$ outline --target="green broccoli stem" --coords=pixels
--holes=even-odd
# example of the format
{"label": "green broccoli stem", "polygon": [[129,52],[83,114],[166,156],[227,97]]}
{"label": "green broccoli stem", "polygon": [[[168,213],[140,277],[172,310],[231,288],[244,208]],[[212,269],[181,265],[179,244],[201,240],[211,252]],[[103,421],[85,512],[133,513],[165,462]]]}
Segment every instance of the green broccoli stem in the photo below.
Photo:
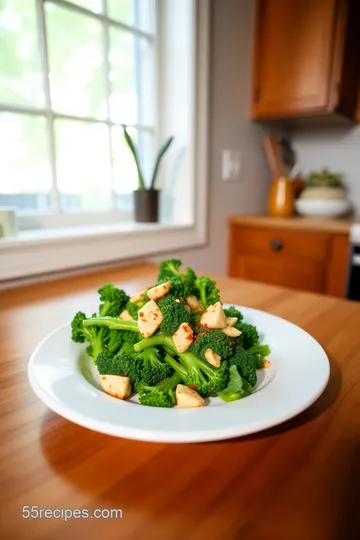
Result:
{"label": "green broccoli stem", "polygon": [[120,330],[126,330],[136,332],[140,332],[136,321],[131,321],[119,319],[115,317],[93,317],[95,318],[90,318],[83,321],[83,327],[96,326],[106,326],[111,329]]}
{"label": "green broccoli stem", "polygon": [[188,370],[198,372],[197,365],[201,365],[202,369],[207,373],[212,374],[212,370],[210,366],[199,358],[194,354],[190,352],[179,353],[176,348],[174,343],[171,337],[159,334],[142,340],[134,345],[134,351],[139,352],[150,346],[163,346],[177,355],[180,359],[183,365],[182,367],[174,360],[172,361],[176,364],[170,364],[169,359],[165,358],[166,361],[183,377],[187,376]]}
{"label": "green broccoli stem", "polygon": [[200,293],[200,300],[203,306],[205,307],[207,306],[207,302],[206,287],[200,285],[198,289]]}
{"label": "green broccoli stem", "polygon": [[92,345],[92,349],[93,353],[92,356],[95,364],[99,354],[100,354],[103,349],[103,344],[101,339],[97,339],[91,343]]}
{"label": "green broccoli stem", "polygon": [[174,370],[179,376],[183,382],[186,379],[187,373],[184,367],[176,361],[173,357],[168,354],[166,354],[164,359]]}
{"label": "green broccoli stem", "polygon": [[146,348],[152,346],[156,346],[161,345],[166,347],[170,350],[176,354],[178,354],[173,339],[169,336],[165,336],[161,334],[160,334],[144,339],[134,345],[134,350],[137,352],[141,352]]}

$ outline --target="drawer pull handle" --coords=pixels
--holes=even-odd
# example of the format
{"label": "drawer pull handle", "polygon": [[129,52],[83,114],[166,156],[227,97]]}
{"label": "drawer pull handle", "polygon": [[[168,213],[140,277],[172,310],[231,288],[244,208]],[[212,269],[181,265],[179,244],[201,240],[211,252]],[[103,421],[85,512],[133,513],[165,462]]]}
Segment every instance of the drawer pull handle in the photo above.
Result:
{"label": "drawer pull handle", "polygon": [[278,239],[275,239],[271,241],[271,248],[275,251],[281,251],[283,248],[284,247],[282,241]]}

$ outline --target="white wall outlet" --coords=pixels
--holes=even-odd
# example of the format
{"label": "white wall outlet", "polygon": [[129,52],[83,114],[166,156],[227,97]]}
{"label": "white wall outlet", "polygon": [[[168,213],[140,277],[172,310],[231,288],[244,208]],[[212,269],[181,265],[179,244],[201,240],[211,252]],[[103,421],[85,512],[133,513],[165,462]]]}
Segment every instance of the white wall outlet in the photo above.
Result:
{"label": "white wall outlet", "polygon": [[222,178],[224,181],[237,180],[241,180],[242,156],[240,150],[235,150],[225,149],[223,150],[222,169]]}

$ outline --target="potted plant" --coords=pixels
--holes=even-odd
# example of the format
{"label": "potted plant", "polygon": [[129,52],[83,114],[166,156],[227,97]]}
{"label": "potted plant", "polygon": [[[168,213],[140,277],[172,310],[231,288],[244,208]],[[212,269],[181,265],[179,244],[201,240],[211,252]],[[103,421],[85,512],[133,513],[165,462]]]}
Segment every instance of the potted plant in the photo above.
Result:
{"label": "potted plant", "polygon": [[134,142],[127,130],[127,126],[123,125],[124,136],[130,150],[134,158],[138,175],[138,189],[134,191],[135,221],[138,222],[158,222],[159,216],[159,199],[160,191],[155,187],[161,161],[172,142],[174,138],[173,135],[167,138],[159,150],[156,159],[150,182],[147,188],[139,159],[139,157]]}
{"label": "potted plant", "polygon": [[310,173],[305,182],[305,188],[301,193],[296,202],[296,208],[299,214],[317,217],[339,217],[348,213],[351,209],[351,205],[347,197],[347,193],[343,181],[343,175],[340,173],[336,173],[325,168],[318,171],[314,171]]}
{"label": "potted plant", "polygon": [[301,198],[312,199],[346,199],[346,193],[343,182],[343,174],[333,172],[326,168],[321,169],[323,170],[314,171],[310,173],[305,182],[305,189],[301,195]]}

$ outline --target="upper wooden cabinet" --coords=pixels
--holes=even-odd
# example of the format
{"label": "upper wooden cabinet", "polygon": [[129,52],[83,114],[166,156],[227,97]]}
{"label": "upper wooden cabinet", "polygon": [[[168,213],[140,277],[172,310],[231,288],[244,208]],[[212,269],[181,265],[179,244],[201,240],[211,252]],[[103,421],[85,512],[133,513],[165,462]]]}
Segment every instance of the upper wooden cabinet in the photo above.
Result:
{"label": "upper wooden cabinet", "polygon": [[305,117],[338,113],[352,120],[355,119],[359,86],[360,18],[360,0],[257,0],[253,81],[252,114],[254,120]]}

